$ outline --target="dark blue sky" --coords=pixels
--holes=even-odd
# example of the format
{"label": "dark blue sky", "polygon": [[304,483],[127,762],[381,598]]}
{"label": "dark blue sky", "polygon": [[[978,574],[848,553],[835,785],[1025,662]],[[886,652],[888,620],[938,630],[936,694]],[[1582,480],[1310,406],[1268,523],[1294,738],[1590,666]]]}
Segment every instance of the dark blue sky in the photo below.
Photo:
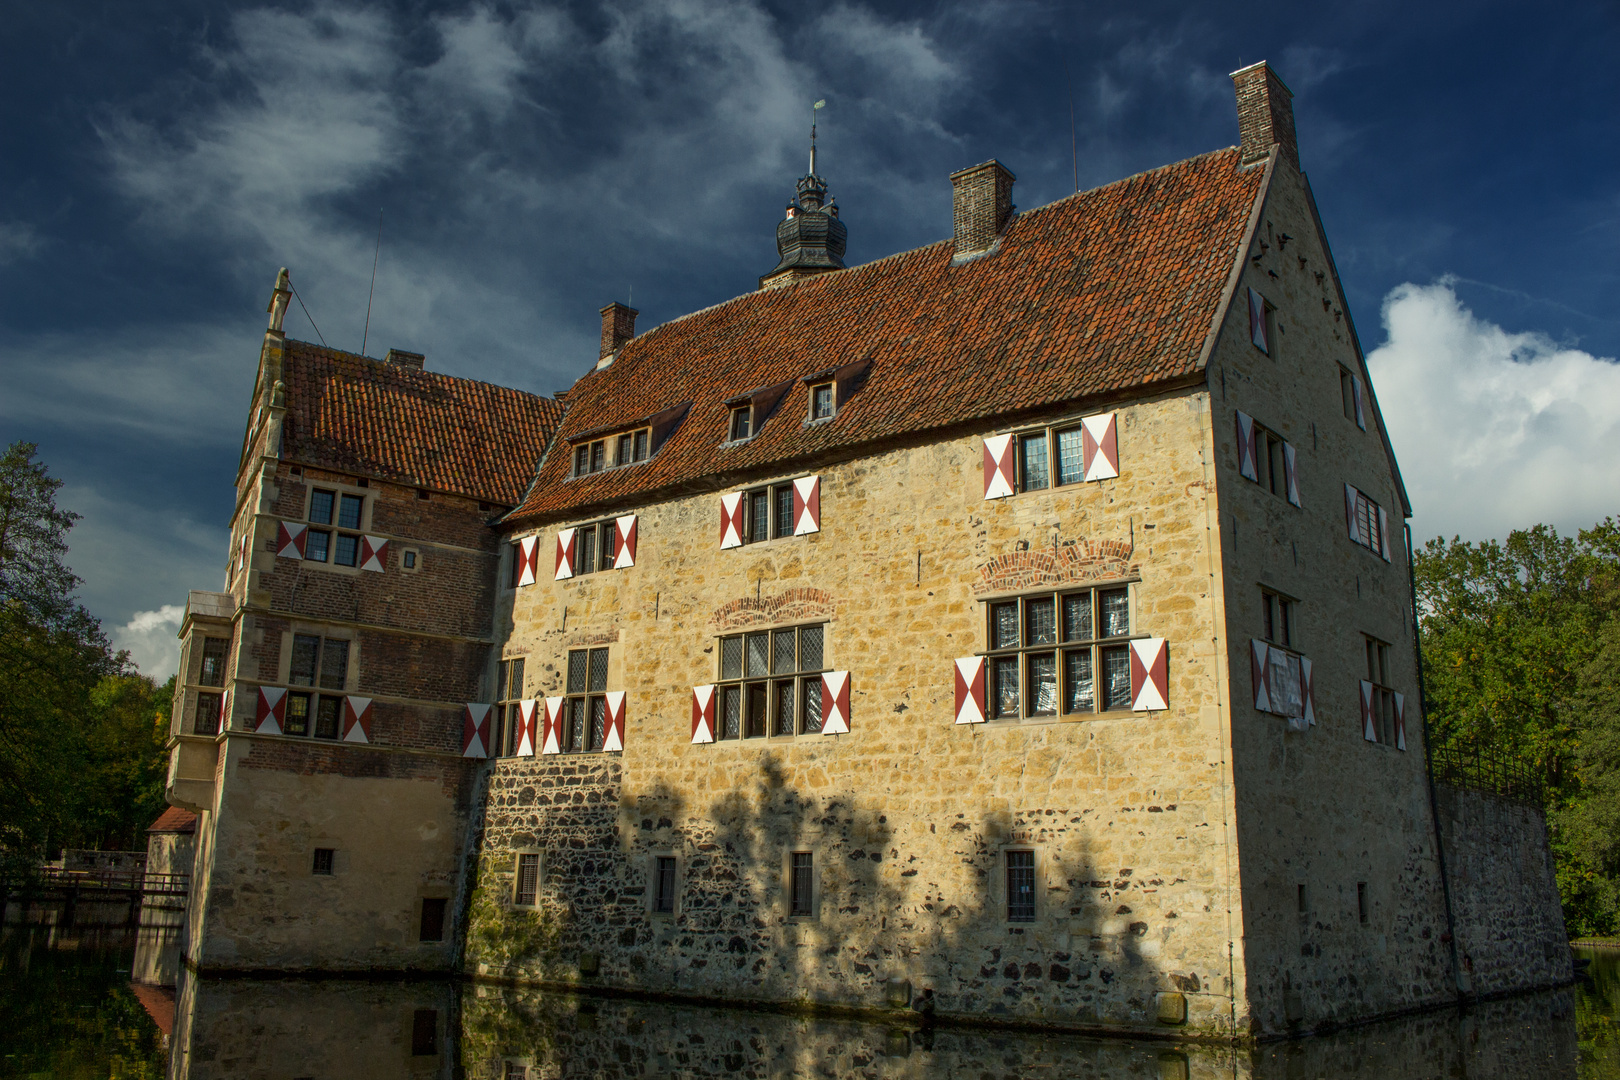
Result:
{"label": "dark blue sky", "polygon": [[[327,343],[359,349],[379,210],[383,240],[367,351],[423,350],[430,368],[549,392],[565,387],[594,360],[600,305],[631,294],[643,328],[746,291],[774,264],[773,227],[803,165],[810,102],[823,96],[821,163],[849,228],[852,265],[948,235],[950,171],[995,156],[1017,173],[1016,203],[1032,209],[1071,191],[1070,88],[1081,186],[1091,186],[1237,141],[1230,70],[1267,58],[1294,90],[1300,144],[1417,505],[1417,532],[1486,536],[1544,519],[1568,530],[1615,511],[1620,349],[1619,10],[1615,5],[1308,5],[1291,12],[1196,5],[1101,6],[1021,3],[827,5],[686,0],[589,4],[8,4],[0,50],[9,89],[0,111],[0,438],[34,440],[81,514],[72,557],[91,607],[119,633],[159,675],[174,612],[188,588],[219,588],[240,432],[274,272],[285,264]],[[286,325],[294,337],[318,337],[295,303]]]}

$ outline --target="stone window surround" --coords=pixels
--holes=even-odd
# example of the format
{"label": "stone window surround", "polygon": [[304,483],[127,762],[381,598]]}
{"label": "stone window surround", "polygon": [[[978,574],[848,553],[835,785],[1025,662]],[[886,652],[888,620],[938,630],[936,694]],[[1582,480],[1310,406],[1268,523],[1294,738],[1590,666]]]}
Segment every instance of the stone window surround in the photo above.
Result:
{"label": "stone window surround", "polygon": [[[780,904],[782,917],[789,923],[812,923],[820,920],[823,896],[822,870],[823,860],[815,845],[789,845],[782,854],[781,873],[781,899]],[[812,858],[810,915],[792,915],[792,858],[794,854],[810,854]]]}
{"label": "stone window surround", "polygon": [[[507,906],[516,910],[538,910],[542,905],[546,876],[546,849],[538,846],[523,846],[511,850],[512,882]],[[536,872],[535,899],[533,904],[520,903],[517,898],[520,881],[521,855],[538,855]]]}
{"label": "stone window surround", "polygon": [[[1109,639],[1111,644],[1128,644],[1129,641],[1153,636],[1139,631],[1139,608],[1138,587],[1142,579],[1138,573],[1126,577],[1075,582],[1072,586],[1059,585],[986,593],[975,597],[984,607],[981,623],[984,628],[986,648],[978,650],[973,655],[989,658],[994,652],[988,648],[990,604],[1048,594],[1058,595],[1066,592],[1101,591],[1126,587],[1128,599],[1128,616],[1132,630],[1126,638]],[[1127,706],[1121,709],[1099,710],[1089,713],[1064,713],[1060,710],[1056,715],[1025,716],[1014,719],[987,716],[987,727],[1004,726],[1030,726],[1133,718],[1141,715]],[[1101,670],[1094,664],[1093,674],[1094,686],[1101,677]],[[1020,652],[1028,651],[1028,646],[1020,645]],[[1061,652],[1063,642],[1053,647]],[[987,681],[987,708],[989,690]]]}
{"label": "stone window surround", "polygon": [[[357,637],[352,629],[325,623],[317,624],[300,621],[290,623],[288,630],[282,630],[276,684],[297,692],[340,694],[354,694],[358,688],[360,669],[360,650],[356,647]],[[349,643],[348,663],[343,689],[331,689],[319,687],[293,686],[290,679],[294,637],[297,635],[316,636],[326,640],[342,640]]]}
{"label": "stone window surround", "polygon": [[[649,849],[644,858],[644,864],[647,883],[644,896],[644,909],[647,916],[654,921],[673,921],[684,913],[683,899],[686,869],[684,860],[678,851],[668,847]],[[675,859],[675,874],[672,910],[668,912],[656,911],[658,862],[661,857]]]}
{"label": "stone window surround", "polygon": [[[802,731],[804,685],[828,672],[839,670],[829,657],[832,619],[805,621],[801,620],[753,625],[714,635],[715,739],[709,746],[711,750],[724,746],[743,746],[751,743],[782,744],[796,740],[824,738],[822,731]],[[767,633],[767,650],[772,649],[774,633],[781,630],[796,630],[814,626],[822,627],[822,666],[815,670],[757,676],[741,676],[728,679],[723,676],[722,639],[735,637],[743,640],[743,666],[746,671],[746,639],[750,634]],[[731,686],[745,687],[749,682],[767,683],[767,732],[762,736],[739,735],[736,739],[723,737],[720,733],[724,723],[722,689]],[[779,735],[773,731],[776,715],[774,684],[790,678],[796,681],[796,707],[802,712],[795,720],[796,729],[794,735]],[[746,720],[739,714],[739,726]],[[740,706],[746,709],[746,700]]]}
{"label": "stone window surround", "polygon": [[[360,574],[359,559],[353,567],[335,563],[335,538],[340,532],[360,536],[371,532],[376,492],[367,486],[327,480],[316,480],[304,477],[306,488],[301,518],[309,528],[327,532],[332,536],[326,561],[300,560],[299,565],[339,574],[354,575]],[[317,488],[334,492],[334,522],[328,526],[309,521],[314,494]],[[336,522],[342,496],[346,494],[360,497],[362,501],[359,525],[352,529],[339,527]]]}
{"label": "stone window surround", "polygon": [[[1044,897],[1047,871],[1045,853],[1039,846],[1024,840],[1003,842],[995,851],[995,871],[990,875],[989,900],[996,912],[995,920],[1010,928],[1021,928],[1037,926],[1042,922],[1045,915]],[[1030,920],[1012,920],[1009,916],[1008,874],[1010,861],[1007,856],[1011,852],[1027,852],[1033,854],[1034,900],[1034,918]]]}
{"label": "stone window surround", "polygon": [[[1013,498],[1028,494],[1049,493],[1060,489],[1081,490],[1088,482],[1082,479],[1062,483],[1057,472],[1059,435],[1081,431],[1081,416],[1059,418],[1046,422],[1003,430],[1012,436],[1015,478]],[[1047,483],[1041,488],[1029,488],[1025,487],[1023,445],[1024,439],[1044,433],[1047,446]],[[1115,420],[1122,427],[1124,422]]]}
{"label": "stone window surround", "polygon": [[417,548],[400,548],[398,566],[402,572],[411,573],[419,573],[422,567],[421,551]]}

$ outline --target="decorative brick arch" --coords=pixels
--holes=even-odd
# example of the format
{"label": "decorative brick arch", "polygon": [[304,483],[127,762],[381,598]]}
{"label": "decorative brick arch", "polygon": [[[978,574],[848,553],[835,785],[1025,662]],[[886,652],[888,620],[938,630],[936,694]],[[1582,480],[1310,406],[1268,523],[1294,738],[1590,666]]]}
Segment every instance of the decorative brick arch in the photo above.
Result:
{"label": "decorative brick arch", "polygon": [[1126,577],[1138,568],[1131,563],[1132,547],[1129,543],[1113,540],[1098,541],[1073,540],[1063,542],[1053,549],[1019,551],[994,557],[978,568],[979,578],[972,587],[975,594],[1010,591]]}
{"label": "decorative brick arch", "polygon": [[753,626],[831,618],[835,612],[835,601],[831,594],[815,588],[801,587],[787,590],[773,597],[741,598],[729,602],[716,609],[710,619],[711,626],[720,632]]}

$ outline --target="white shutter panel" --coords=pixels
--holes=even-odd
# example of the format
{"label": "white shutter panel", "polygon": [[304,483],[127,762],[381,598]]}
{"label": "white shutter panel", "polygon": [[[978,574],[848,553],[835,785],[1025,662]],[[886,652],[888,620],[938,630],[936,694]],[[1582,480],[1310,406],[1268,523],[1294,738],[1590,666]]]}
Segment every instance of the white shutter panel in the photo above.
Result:
{"label": "white shutter panel", "polygon": [[811,476],[793,480],[793,535],[797,536],[820,531],[819,476]]}
{"label": "white shutter panel", "polygon": [[977,656],[956,659],[954,663],[955,709],[955,723],[960,725],[986,722],[986,658]]}
{"label": "white shutter panel", "polygon": [[1381,550],[1380,554],[1385,561],[1391,561],[1391,551],[1388,532],[1388,518],[1386,510],[1380,505],[1377,513]]}
{"label": "white shutter panel", "polygon": [[1239,462],[1240,473],[1244,478],[1258,482],[1255,441],[1252,418],[1240,410],[1236,414]]}
{"label": "white shutter panel", "polygon": [[574,577],[574,553],[576,528],[560,529],[557,534],[555,561],[555,581]]}
{"label": "white shutter panel", "polygon": [[743,493],[737,492],[721,495],[721,530],[719,547],[723,550],[742,546],[743,518]]}
{"label": "white shutter panel", "polygon": [[1365,412],[1364,412],[1362,383],[1360,377],[1352,374],[1351,379],[1354,402],[1355,420],[1359,428],[1364,431],[1366,430]]}
{"label": "white shutter panel", "polygon": [[983,441],[984,499],[988,500],[1008,497],[1015,493],[1015,472],[1012,434],[986,436]]}
{"label": "white shutter panel", "polygon": [[1291,443],[1284,442],[1284,458],[1287,502],[1297,507],[1301,505],[1297,475],[1296,451]]}
{"label": "white shutter panel", "polygon": [[1257,711],[1271,712],[1269,685],[1269,647],[1265,642],[1258,639],[1251,639],[1251,670],[1254,693],[1254,707]]}
{"label": "white shutter panel", "polygon": [[1265,300],[1256,290],[1250,288],[1248,292],[1250,309],[1251,339],[1254,346],[1269,354],[1269,346],[1265,318]]}

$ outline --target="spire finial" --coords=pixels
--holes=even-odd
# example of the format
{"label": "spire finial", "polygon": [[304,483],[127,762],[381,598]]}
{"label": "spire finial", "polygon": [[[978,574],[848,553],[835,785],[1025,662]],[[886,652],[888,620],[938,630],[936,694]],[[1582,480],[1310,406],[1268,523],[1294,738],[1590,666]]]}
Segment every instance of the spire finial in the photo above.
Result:
{"label": "spire finial", "polygon": [[812,122],[811,143],[809,165],[809,176],[816,176],[816,113],[827,105],[825,99],[820,99],[815,102],[812,108]]}

